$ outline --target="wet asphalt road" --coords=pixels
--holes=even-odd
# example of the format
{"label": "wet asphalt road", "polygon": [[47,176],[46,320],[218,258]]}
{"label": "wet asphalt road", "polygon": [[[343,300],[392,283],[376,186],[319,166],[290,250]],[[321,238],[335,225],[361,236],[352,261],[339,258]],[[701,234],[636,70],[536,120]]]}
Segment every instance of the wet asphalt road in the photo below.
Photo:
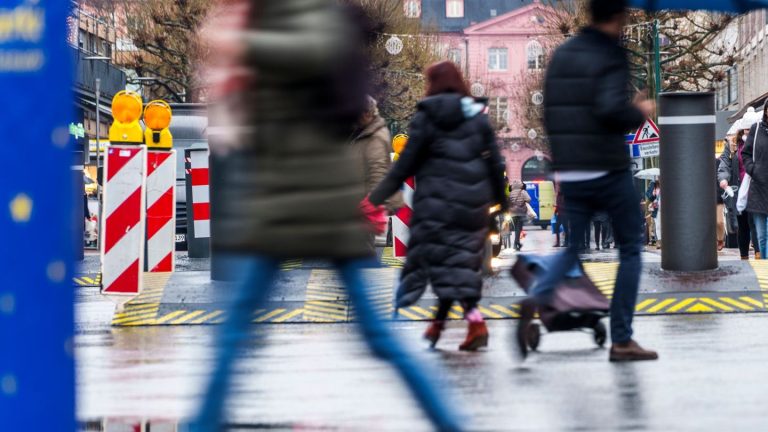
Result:
{"label": "wet asphalt road", "polygon": [[[427,363],[442,371],[443,387],[473,419],[472,430],[505,431],[761,431],[768,425],[767,393],[768,314],[647,317],[637,320],[637,339],[660,352],[661,361],[620,365],[608,363],[606,350],[595,348],[589,335],[577,333],[545,334],[540,351],[521,364],[511,356],[510,334],[514,321],[490,322],[491,346],[486,352],[462,353],[455,350],[463,338],[463,324],[455,322],[434,352],[419,341],[424,323],[397,323],[396,330]],[[335,325],[264,325],[253,328],[269,332],[265,348],[248,347],[237,380],[231,421],[243,425],[259,425],[243,430],[278,430],[411,431],[431,430],[388,365],[369,357],[352,324]],[[212,326],[132,329],[92,330],[77,337],[79,419],[88,421],[105,417],[177,420],[192,413],[209,364]]]}
{"label": "wet asphalt road", "polygon": [[[491,341],[487,352],[463,353],[456,351],[464,336],[464,324],[454,321],[434,352],[420,339],[426,323],[400,322],[391,325],[421,358],[441,373],[444,391],[472,418],[471,431],[768,431],[768,410],[764,401],[768,391],[768,314],[646,316],[636,319],[637,340],[660,352],[660,362],[615,365],[607,362],[607,350],[595,348],[590,334],[561,333],[544,336],[540,350],[521,365],[512,354],[511,333],[516,321],[490,321]],[[236,383],[231,421],[246,430],[429,431],[429,427],[393,371],[383,362],[371,358],[352,324],[254,325],[252,331],[265,331],[269,334],[263,347],[255,342],[246,350]],[[114,306],[99,295],[96,287],[79,290],[76,348],[78,375],[78,417],[90,431],[138,431],[125,425],[149,421],[152,426],[142,432],[176,431],[174,423],[192,414],[210,365],[213,326],[124,328],[108,327]],[[545,231],[531,230],[527,251],[550,252],[551,238]],[[615,260],[614,251],[592,255],[597,260]],[[652,250],[643,255],[646,262],[657,260],[658,252]],[[182,268],[201,265],[192,260]],[[511,264],[513,256],[508,256],[502,264]]]}

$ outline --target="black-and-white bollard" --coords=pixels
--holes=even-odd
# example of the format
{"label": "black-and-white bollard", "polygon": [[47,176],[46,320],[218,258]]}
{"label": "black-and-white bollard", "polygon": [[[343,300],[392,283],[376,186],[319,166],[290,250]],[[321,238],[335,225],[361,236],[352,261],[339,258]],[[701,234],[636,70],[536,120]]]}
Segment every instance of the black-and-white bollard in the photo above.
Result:
{"label": "black-and-white bollard", "polygon": [[715,106],[713,93],[676,92],[660,94],[658,123],[660,127],[661,213],[662,269],[672,271],[703,271],[716,269],[718,265],[716,238],[716,185],[713,152],[715,140]]}

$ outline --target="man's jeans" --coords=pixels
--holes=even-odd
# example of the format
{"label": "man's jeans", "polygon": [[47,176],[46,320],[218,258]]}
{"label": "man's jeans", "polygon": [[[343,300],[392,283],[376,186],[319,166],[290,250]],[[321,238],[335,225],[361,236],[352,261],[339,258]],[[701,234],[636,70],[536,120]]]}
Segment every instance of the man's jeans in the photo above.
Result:
{"label": "man's jeans", "polygon": [[[260,327],[250,328],[254,312],[265,304],[278,273],[280,262],[276,259],[254,255],[228,256],[227,260],[233,269],[237,269],[238,283],[235,298],[230,307],[227,321],[217,330],[215,364],[206,390],[203,394],[204,402],[189,430],[196,432],[216,432],[220,430],[226,401],[232,381],[233,367],[240,349],[252,337],[259,345],[263,336]],[[346,286],[363,334],[372,352],[380,358],[391,363],[398,371],[438,431],[461,431],[461,418],[457,410],[446,401],[446,392],[439,388],[430,371],[431,367],[416,359],[409,353],[381,319],[375,309],[363,276],[363,269],[372,267],[369,260],[358,259],[338,262],[336,266],[340,277]],[[383,407],[382,415],[392,414]]]}
{"label": "man's jeans", "polygon": [[614,343],[628,342],[632,337],[632,324],[638,292],[641,267],[641,255],[642,217],[639,204],[640,200],[633,183],[631,171],[617,171],[598,179],[581,182],[565,182],[560,185],[565,201],[565,208],[571,229],[571,240],[566,250],[556,257],[549,272],[544,275],[531,290],[530,294],[539,302],[546,302],[568,270],[578,263],[580,250],[584,246],[583,242],[572,240],[585,238],[587,229],[594,214],[603,210],[610,215],[615,240],[619,247],[620,263],[611,305],[611,336]]}
{"label": "man's jeans", "polygon": [[766,252],[768,251],[768,214],[758,213],[752,213],[755,228],[759,247],[758,248],[761,253],[761,259],[768,259]]}

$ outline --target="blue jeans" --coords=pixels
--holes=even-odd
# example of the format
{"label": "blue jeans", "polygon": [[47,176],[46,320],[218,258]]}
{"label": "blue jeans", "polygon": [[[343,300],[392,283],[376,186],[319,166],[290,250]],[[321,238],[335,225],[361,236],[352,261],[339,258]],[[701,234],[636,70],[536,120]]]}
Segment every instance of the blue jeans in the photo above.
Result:
{"label": "blue jeans", "polygon": [[[239,350],[250,335],[253,312],[261,307],[265,302],[279,270],[279,260],[255,255],[232,257],[240,274],[236,296],[230,307],[227,321],[221,326],[217,336],[215,364],[202,406],[190,429],[196,432],[216,432],[220,430],[233,369]],[[370,348],[376,356],[393,364],[405,381],[438,431],[461,431],[461,418],[438,389],[438,384],[431,376],[425,366],[412,357],[384,322],[380,320],[371,301],[362,270],[371,267],[370,260],[359,259],[338,262],[336,266],[347,288],[364,336]],[[260,328],[256,327],[255,332],[258,338]]]}
{"label": "blue jeans", "polygon": [[611,338],[614,343],[625,343],[633,337],[632,324],[639,287],[641,269],[642,215],[640,211],[639,198],[634,187],[632,174],[629,170],[615,172],[591,181],[561,183],[561,189],[565,202],[565,210],[570,223],[571,237],[568,247],[553,260],[551,268],[530,290],[530,294],[540,303],[545,303],[568,272],[578,264],[580,250],[585,247],[584,243],[572,239],[584,239],[594,214],[602,211],[610,214],[614,237],[619,247],[620,263],[611,305]]}
{"label": "blue jeans", "polygon": [[761,259],[767,259],[765,255],[768,250],[766,247],[768,247],[768,214],[758,213],[752,213],[753,218],[756,232],[757,232],[758,247],[761,254]]}

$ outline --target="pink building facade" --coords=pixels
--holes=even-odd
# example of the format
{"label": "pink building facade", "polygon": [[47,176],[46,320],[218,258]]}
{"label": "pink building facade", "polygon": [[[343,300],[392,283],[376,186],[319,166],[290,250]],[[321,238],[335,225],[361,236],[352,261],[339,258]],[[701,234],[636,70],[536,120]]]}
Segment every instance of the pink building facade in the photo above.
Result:
{"label": "pink building facade", "polygon": [[[470,82],[473,95],[489,98],[489,115],[497,130],[502,152],[507,162],[507,172],[510,180],[532,180],[543,177],[543,173],[547,168],[547,155],[531,149],[532,142],[544,134],[541,130],[532,131],[524,129],[522,115],[522,98],[540,98],[541,94],[530,90],[530,82],[535,81],[544,71],[545,48],[549,42],[550,27],[547,23],[554,13],[552,9],[535,0],[528,4],[478,22],[472,22],[460,31],[441,29],[441,39],[444,56],[458,64]],[[445,14],[449,15],[458,11],[464,13],[471,6],[469,0],[458,9],[456,0],[451,0],[453,6],[446,4]]]}

